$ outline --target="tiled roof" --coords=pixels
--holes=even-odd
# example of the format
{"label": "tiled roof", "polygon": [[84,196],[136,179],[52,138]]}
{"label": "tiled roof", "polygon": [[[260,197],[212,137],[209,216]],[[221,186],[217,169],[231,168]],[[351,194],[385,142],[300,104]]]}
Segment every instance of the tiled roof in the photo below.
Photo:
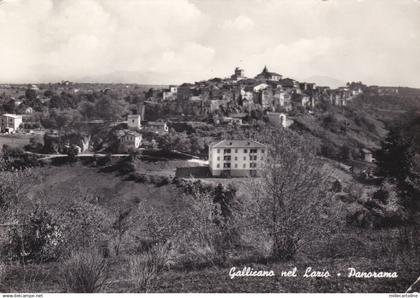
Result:
{"label": "tiled roof", "polygon": [[229,148],[242,147],[263,148],[267,147],[265,145],[255,141],[249,140],[222,140],[224,141],[217,142],[210,145],[210,147],[217,148]]}

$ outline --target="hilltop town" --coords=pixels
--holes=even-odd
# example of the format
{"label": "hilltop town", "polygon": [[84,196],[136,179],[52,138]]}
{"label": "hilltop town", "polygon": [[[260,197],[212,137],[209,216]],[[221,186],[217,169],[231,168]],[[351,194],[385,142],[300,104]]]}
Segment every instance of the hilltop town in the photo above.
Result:
{"label": "hilltop town", "polygon": [[[237,67],[232,75],[226,78],[214,78],[204,81],[166,86],[149,86],[116,84],[81,84],[65,81],[54,84],[26,85],[0,85],[0,93],[2,114],[1,129],[2,133],[34,135],[43,148],[36,153],[54,154],[63,153],[73,146],[78,153],[127,153],[129,149],[148,148],[157,148],[162,141],[162,136],[172,130],[178,133],[200,130],[207,130],[211,127],[234,127],[239,131],[251,131],[257,126],[265,123],[286,128],[302,127],[302,119],[323,114],[330,107],[345,107],[352,100],[364,94],[398,94],[399,88],[386,88],[375,86],[367,86],[360,82],[352,82],[342,87],[335,89],[308,82],[300,82],[271,71],[266,67],[253,78],[248,78],[244,70]],[[198,149],[184,148],[171,148],[195,155],[206,156],[204,147],[209,145],[209,141],[220,141],[224,138],[211,140],[204,134],[198,142]]]}

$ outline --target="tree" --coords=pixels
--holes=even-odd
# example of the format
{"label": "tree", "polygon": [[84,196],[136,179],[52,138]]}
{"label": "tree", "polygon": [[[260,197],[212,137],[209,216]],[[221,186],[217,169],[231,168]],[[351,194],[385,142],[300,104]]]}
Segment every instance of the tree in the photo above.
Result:
{"label": "tree", "polygon": [[3,104],[3,108],[5,112],[10,113],[15,113],[16,109],[15,101],[13,100],[9,100],[8,102]]}
{"label": "tree", "polygon": [[72,145],[73,146],[70,146],[67,150],[67,155],[69,159],[70,162],[73,163],[77,161],[78,149],[77,147]]}
{"label": "tree", "polygon": [[191,145],[191,149],[190,149],[192,154],[200,155],[201,154],[205,151],[205,145],[203,139],[195,136],[194,136],[190,138]]}
{"label": "tree", "polygon": [[388,178],[391,182],[396,184],[401,200],[402,206],[409,207],[416,192],[415,181],[417,177],[414,172],[415,160],[415,149],[413,137],[403,133],[400,128],[391,128],[385,140],[381,144],[381,149],[375,152],[377,167],[376,174],[384,178]]}
{"label": "tree", "polygon": [[329,177],[328,173],[321,173],[319,169],[323,166],[317,160],[309,143],[301,137],[286,131],[272,132],[266,132],[266,142],[269,146],[269,155],[261,174],[261,179],[253,179],[249,186],[249,195],[242,200],[239,214],[248,222],[246,226],[259,236],[263,235],[268,238],[271,245],[271,256],[276,259],[285,260],[292,259],[298,250],[305,244],[312,240],[326,235],[334,227],[339,227],[337,217],[329,206],[332,197],[328,190],[327,180]]}
{"label": "tree", "polygon": [[377,174],[381,176],[395,179],[399,185],[402,183],[413,175],[413,171],[415,152],[413,138],[403,134],[399,129],[392,128],[389,132],[385,140],[381,144],[381,149],[377,150],[375,155],[377,163]]}
{"label": "tree", "polygon": [[344,145],[340,147],[339,154],[339,156],[340,160],[344,162],[349,162],[347,161],[351,160],[352,155],[351,154],[351,150],[348,146],[344,144]]}
{"label": "tree", "polygon": [[122,100],[115,99],[107,95],[103,95],[97,102],[96,100],[95,106],[96,116],[100,119],[113,121],[122,119],[124,113],[128,112],[127,111],[128,104]]}
{"label": "tree", "polygon": [[214,203],[216,203],[220,205],[221,214],[225,220],[227,220],[231,217],[232,213],[232,204],[236,194],[236,189],[233,185],[229,184],[226,190],[221,183],[219,183],[214,190]]}
{"label": "tree", "polygon": [[36,99],[37,95],[37,94],[36,90],[32,89],[33,88],[28,88],[25,92],[25,96],[27,99],[32,101]]}

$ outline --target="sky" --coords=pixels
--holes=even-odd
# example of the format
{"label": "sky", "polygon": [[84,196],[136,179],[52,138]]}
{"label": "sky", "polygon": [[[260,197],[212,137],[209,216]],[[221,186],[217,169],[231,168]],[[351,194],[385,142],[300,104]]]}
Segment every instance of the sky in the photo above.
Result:
{"label": "sky", "polygon": [[310,78],[325,77],[333,78],[343,82],[360,81],[370,84],[420,87],[420,0],[168,0],[0,0],[0,82],[6,83],[49,82],[68,80],[81,82],[99,81],[153,84],[192,82],[217,77],[228,77],[236,66],[243,67],[246,75],[252,77],[261,71],[264,66],[287,77],[303,80]]}

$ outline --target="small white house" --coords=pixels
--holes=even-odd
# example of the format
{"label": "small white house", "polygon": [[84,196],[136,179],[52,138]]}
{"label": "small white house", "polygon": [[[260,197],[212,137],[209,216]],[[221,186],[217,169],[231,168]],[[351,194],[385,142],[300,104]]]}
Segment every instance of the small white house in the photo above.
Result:
{"label": "small white house", "polygon": [[140,147],[142,139],[142,135],[136,132],[131,131],[127,131],[121,138],[120,140],[121,144],[125,145],[128,149],[136,149]]}
{"label": "small white house", "polygon": [[367,149],[361,149],[364,161],[371,163],[374,162],[375,158],[374,160],[373,155],[371,151]]}
{"label": "small white house", "polygon": [[1,124],[1,131],[4,132],[14,132],[18,130],[23,121],[22,119],[22,115],[10,114],[3,114],[1,117],[0,126]]}
{"label": "small white house", "polygon": [[141,116],[136,114],[134,115],[128,115],[127,118],[127,124],[129,129],[140,129],[142,128],[141,123]]}
{"label": "small white house", "polygon": [[267,116],[270,124],[281,126],[280,125],[285,128],[286,128],[293,124],[294,122],[293,120],[287,119],[287,115],[283,113],[271,112],[267,112]]}

